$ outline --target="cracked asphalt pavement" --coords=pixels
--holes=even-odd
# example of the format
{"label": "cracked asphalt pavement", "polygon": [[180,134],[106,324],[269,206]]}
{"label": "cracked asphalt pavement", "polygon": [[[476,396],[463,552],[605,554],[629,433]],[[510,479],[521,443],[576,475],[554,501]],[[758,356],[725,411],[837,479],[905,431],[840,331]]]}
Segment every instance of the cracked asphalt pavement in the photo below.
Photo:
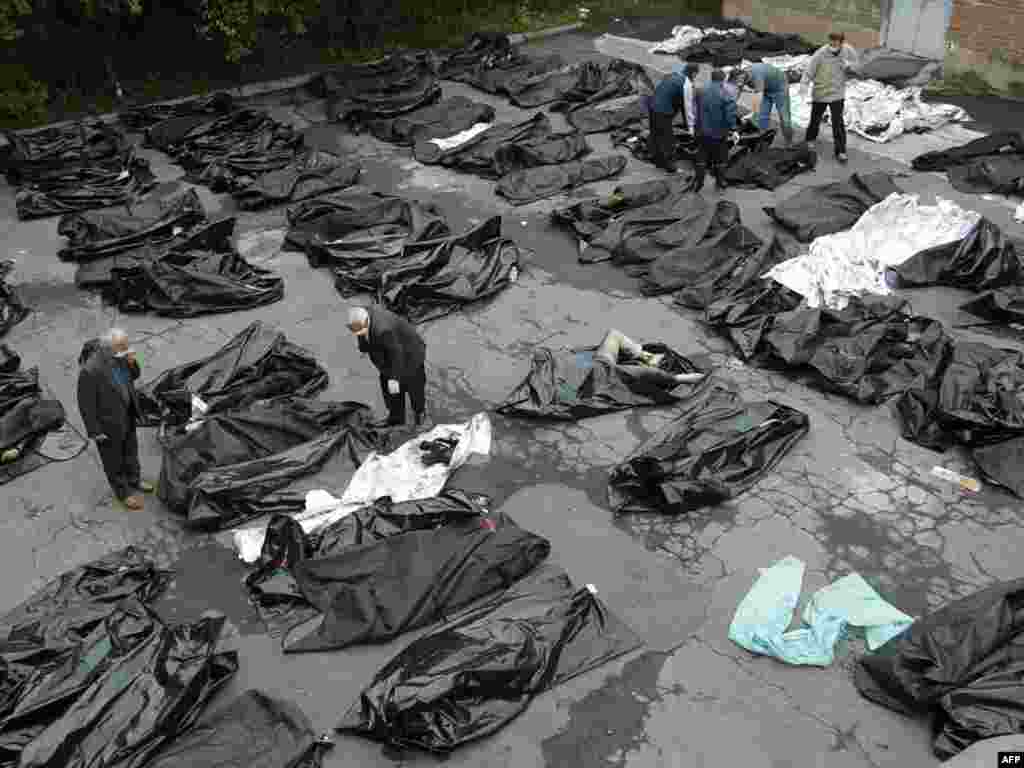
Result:
{"label": "cracked asphalt pavement", "polygon": [[[576,243],[547,224],[547,215],[565,196],[515,209],[493,195],[493,182],[420,165],[402,150],[324,123],[324,104],[295,94],[275,94],[255,101],[306,130],[311,143],[362,159],[367,185],[440,204],[458,229],[501,212],[506,234],[534,252],[519,281],[493,301],[427,324],[429,400],[436,423],[459,421],[496,404],[526,375],[534,345],[595,345],[610,326],[640,340],[662,340],[686,355],[705,357],[750,399],[773,399],[809,414],[811,433],[758,485],[735,501],[675,518],[639,514],[614,520],[604,501],[608,469],[673,416],[673,409],[634,410],[571,424],[536,425],[493,416],[495,445],[491,459],[464,472],[473,490],[488,491],[518,523],[552,540],[552,555],[578,583],[593,583],[609,606],[639,633],[646,647],[539,697],[523,716],[493,737],[454,753],[450,766],[693,768],[700,766],[900,768],[934,765],[927,724],[893,714],[860,698],[851,682],[852,665],[863,644],[844,640],[832,669],[798,668],[747,653],[727,640],[729,621],[760,568],[793,554],[806,562],[805,595],[853,570],[865,576],[895,607],[916,616],[996,581],[1022,575],[1013,554],[1023,543],[1019,500],[991,486],[973,494],[929,474],[936,464],[971,473],[964,455],[937,455],[904,441],[887,407],[864,407],[810,388],[783,374],[744,366],[690,314],[665,299],[641,297],[635,281],[613,265],[578,265]],[[96,455],[90,450],[71,460],[48,465],[3,487],[7,507],[0,550],[10,576],[0,587],[0,611],[12,607],[58,573],[132,543],[178,571],[175,585],[158,609],[171,619],[190,620],[211,609],[227,614],[243,664],[228,696],[254,686],[295,700],[322,731],[329,731],[376,670],[417,633],[385,646],[285,658],[241,593],[244,568],[219,536],[186,535],[177,521],[152,498],[141,513],[113,507]],[[57,218],[18,223],[11,189],[4,189],[0,206],[0,228],[17,267],[12,279],[35,312],[4,340],[43,376],[80,428],[74,394],[77,356],[83,342],[115,323],[129,330],[144,355],[144,378],[212,352],[256,318],[276,325],[315,354],[332,375],[325,398],[363,401],[382,411],[377,375],[339,323],[348,304],[335,293],[330,275],[310,269],[303,254],[280,253],[285,209],[239,216],[239,248],[247,258],[281,272],[287,281],[285,301],[256,310],[185,321],[119,315],[73,285],[74,266],[58,261]],[[774,192],[729,190],[748,226],[765,235],[772,227],[761,207],[800,188],[867,171],[908,172],[898,183],[931,203],[936,194],[982,212],[1013,235],[1024,235],[1007,201],[958,195],[939,174],[911,174],[905,161],[936,141],[907,135],[892,147],[869,147],[852,138],[849,167],[833,164],[826,144],[819,169]],[[397,764],[374,743],[339,735],[325,766]],[[940,289],[913,292],[914,309],[948,323],[963,293]],[[657,177],[660,171],[631,159],[624,176],[575,191],[574,199],[607,193],[620,183]],[[535,46],[573,57],[598,57],[592,37],[571,34]],[[522,118],[524,113],[501,100],[446,82],[445,96],[463,94],[495,106],[499,119]],[[140,432],[144,472],[155,479],[161,458],[153,430]],[[145,151],[161,181],[179,178],[182,172],[159,153]],[[205,205],[213,212],[232,212],[231,200],[198,188]],[[958,334],[1008,347],[1019,341],[958,330]],[[597,155],[612,153],[607,134],[589,137]],[[397,765],[434,764],[431,757],[403,756]]]}

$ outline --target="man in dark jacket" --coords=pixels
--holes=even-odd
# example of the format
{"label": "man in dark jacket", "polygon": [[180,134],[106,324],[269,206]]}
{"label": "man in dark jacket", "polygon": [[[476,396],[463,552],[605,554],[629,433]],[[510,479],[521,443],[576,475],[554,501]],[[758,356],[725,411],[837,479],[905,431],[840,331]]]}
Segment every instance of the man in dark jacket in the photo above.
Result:
{"label": "man in dark jacket", "polygon": [[651,158],[655,165],[671,173],[676,172],[675,157],[675,137],[673,131],[673,124],[676,113],[682,111],[688,129],[693,132],[698,121],[695,106],[696,77],[699,71],[698,65],[692,64],[684,65],[680,63],[674,65],[672,73],[667,76],[656,86],[649,113],[650,138],[649,147]]}
{"label": "man in dark jacket", "polygon": [[382,393],[389,412],[387,426],[403,426],[406,420],[405,399],[408,395],[414,414],[415,426],[423,426],[425,417],[425,343],[412,324],[403,318],[379,306],[366,308],[356,307],[349,310],[348,329],[357,337],[359,350],[368,355],[379,371]]}
{"label": "man in dark jacket", "polygon": [[735,133],[737,125],[737,109],[736,100],[724,90],[725,73],[719,69],[712,72],[711,81],[702,91],[699,97],[700,107],[700,139],[702,150],[701,161],[698,165],[695,191],[699,191],[703,186],[707,170],[710,166],[719,189],[725,189],[727,185],[722,177],[727,159],[729,144],[739,139]]}
{"label": "man in dark jacket", "polygon": [[131,510],[143,509],[143,500],[137,491],[152,492],[154,487],[141,479],[140,464],[136,430],[140,411],[134,382],[140,375],[140,367],[133,352],[130,348],[127,335],[119,329],[112,329],[91,353],[84,352],[77,387],[78,406],[89,438],[95,442],[107,477],[115,497]]}

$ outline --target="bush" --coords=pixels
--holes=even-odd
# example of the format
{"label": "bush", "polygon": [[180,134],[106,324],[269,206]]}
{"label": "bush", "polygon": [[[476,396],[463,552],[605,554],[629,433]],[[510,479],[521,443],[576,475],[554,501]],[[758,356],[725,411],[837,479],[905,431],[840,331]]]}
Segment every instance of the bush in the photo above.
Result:
{"label": "bush", "polygon": [[47,115],[48,89],[46,85],[32,78],[26,68],[19,64],[3,63],[0,67],[0,122],[12,126],[29,125],[44,121]]}

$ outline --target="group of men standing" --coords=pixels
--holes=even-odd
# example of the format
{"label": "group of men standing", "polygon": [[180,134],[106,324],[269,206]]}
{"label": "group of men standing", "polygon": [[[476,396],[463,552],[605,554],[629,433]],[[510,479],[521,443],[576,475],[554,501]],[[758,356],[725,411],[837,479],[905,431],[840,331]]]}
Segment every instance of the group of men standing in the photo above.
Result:
{"label": "group of men standing", "polygon": [[[685,129],[698,140],[696,191],[702,189],[708,170],[712,172],[719,190],[727,186],[722,175],[731,145],[739,142],[737,104],[740,89],[746,88],[755,92],[754,112],[760,130],[769,129],[773,110],[778,113],[784,142],[787,147],[794,141],[788,77],[784,71],[767,63],[756,63],[747,73],[737,69],[727,78],[725,72],[719,69],[712,70],[710,82],[702,88],[697,86],[699,65],[679,63],[657,86],[650,105],[650,155],[656,165],[671,173],[677,170],[675,162],[676,146],[673,125],[676,114],[682,112]],[[805,141],[816,142],[825,111],[830,112],[835,156],[839,162],[847,162],[844,110],[847,77],[858,68],[857,52],[846,43],[842,32],[832,32],[828,42],[811,57],[802,79],[801,88],[810,88],[812,105]]]}

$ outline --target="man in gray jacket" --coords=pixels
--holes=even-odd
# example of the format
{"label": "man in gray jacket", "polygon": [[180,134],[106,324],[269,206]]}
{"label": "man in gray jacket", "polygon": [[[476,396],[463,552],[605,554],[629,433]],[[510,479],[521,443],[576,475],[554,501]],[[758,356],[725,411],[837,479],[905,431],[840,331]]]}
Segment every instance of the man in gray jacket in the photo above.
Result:
{"label": "man in gray jacket", "polygon": [[819,49],[811,58],[802,79],[801,87],[806,89],[809,84],[812,89],[812,104],[810,120],[804,139],[809,143],[816,141],[825,111],[829,109],[834,142],[835,157],[842,163],[847,162],[846,145],[846,131],[844,115],[847,76],[858,68],[858,55],[851,46],[845,44],[844,33],[834,32],[829,35],[829,44]]}

